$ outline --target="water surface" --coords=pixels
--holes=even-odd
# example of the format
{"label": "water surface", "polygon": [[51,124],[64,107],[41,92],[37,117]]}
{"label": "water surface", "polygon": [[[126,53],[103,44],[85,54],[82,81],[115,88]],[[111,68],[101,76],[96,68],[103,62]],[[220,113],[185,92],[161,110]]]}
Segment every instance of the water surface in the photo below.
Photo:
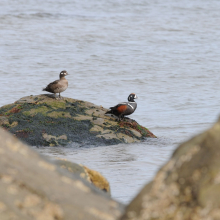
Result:
{"label": "water surface", "polygon": [[220,25],[220,1],[216,0],[205,1],[201,0],[186,1],[162,0],[137,1],[111,0],[100,1],[96,0],[88,1],[70,0],[36,1],[20,0],[0,0],[0,60],[1,93],[0,106],[11,103],[24,96],[42,94],[42,88],[50,82],[58,78],[59,71],[65,69],[69,72],[69,87],[62,95],[68,97],[89,101],[107,108],[122,101],[126,101],[127,97],[131,92],[135,92],[139,97],[137,110],[131,117],[151,130],[159,138],[155,139],[148,139],[143,143],[101,147],[91,147],[79,148],[75,143],[67,147],[39,148],[39,152],[54,157],[63,157],[75,162],[84,164],[92,169],[98,170],[110,181],[113,197],[125,203],[131,200],[143,184],[151,180],[157,170],[169,157],[179,143],[206,129],[212,125],[219,115],[220,79]]}

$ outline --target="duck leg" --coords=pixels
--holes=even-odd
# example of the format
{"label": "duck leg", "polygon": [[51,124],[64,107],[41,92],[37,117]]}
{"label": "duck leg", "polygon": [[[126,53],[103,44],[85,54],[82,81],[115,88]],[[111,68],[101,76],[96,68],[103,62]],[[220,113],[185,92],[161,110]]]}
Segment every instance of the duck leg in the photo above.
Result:
{"label": "duck leg", "polygon": [[59,92],[59,99],[63,99],[60,94]]}
{"label": "duck leg", "polygon": [[54,93],[55,99],[57,100],[58,99],[56,95],[56,93]]}
{"label": "duck leg", "polygon": [[122,116],[124,115],[119,115],[118,118],[119,123],[122,119]]}

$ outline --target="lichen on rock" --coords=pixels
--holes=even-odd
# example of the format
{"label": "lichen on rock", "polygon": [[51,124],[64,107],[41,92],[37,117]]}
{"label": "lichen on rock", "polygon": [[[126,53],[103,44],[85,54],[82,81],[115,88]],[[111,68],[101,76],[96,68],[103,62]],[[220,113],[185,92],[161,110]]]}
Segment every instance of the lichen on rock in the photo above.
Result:
{"label": "lichen on rock", "polygon": [[145,137],[155,137],[150,131],[133,120],[126,118],[125,121],[119,122],[114,118],[105,115],[106,109],[101,106],[98,106],[91,103],[69,98],[64,98],[61,100],[54,99],[52,95],[37,95],[24,97],[12,104],[4,106],[0,108],[0,126],[12,133],[20,139],[33,146],[49,146],[66,145],[72,142],[76,142],[82,145],[110,145],[122,143],[130,143],[142,141]]}

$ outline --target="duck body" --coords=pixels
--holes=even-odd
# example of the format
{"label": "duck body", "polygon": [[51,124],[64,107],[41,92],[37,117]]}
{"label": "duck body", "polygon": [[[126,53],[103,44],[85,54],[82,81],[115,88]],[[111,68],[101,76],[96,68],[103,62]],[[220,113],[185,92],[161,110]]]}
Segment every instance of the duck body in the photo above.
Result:
{"label": "duck body", "polygon": [[42,90],[44,91],[48,91],[46,92],[54,93],[55,95],[55,99],[56,97],[56,93],[59,93],[59,98],[61,98],[60,95],[61,92],[65,91],[68,87],[68,82],[66,78],[65,77],[65,76],[70,74],[66,73],[68,72],[64,70],[62,71],[61,71],[60,75],[60,79],[50,83]]}
{"label": "duck body", "polygon": [[128,102],[124,102],[120,103],[113,107],[111,107],[109,108],[111,109],[104,114],[112,114],[118,117],[119,121],[124,118],[125,115],[129,115],[133,113],[136,109],[137,107],[137,103],[133,100],[137,98],[137,96],[133,93],[131,93],[128,97]]}

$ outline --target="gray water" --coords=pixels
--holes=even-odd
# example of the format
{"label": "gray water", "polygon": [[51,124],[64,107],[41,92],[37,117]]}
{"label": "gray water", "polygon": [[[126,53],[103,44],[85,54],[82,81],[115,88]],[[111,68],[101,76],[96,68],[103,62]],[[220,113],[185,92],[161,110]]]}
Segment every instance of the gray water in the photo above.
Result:
{"label": "gray water", "polygon": [[215,122],[219,114],[220,50],[220,0],[188,0],[182,1],[170,0],[166,1],[160,0],[107,0],[103,1],[97,0],[86,1],[72,0],[56,0],[50,1],[32,0],[0,0],[0,71],[1,93],[0,106],[11,103],[24,96],[42,94],[42,88],[50,82],[58,78],[59,72],[65,68],[68,72],[69,88],[64,92],[63,96],[89,101],[107,108],[122,101],[126,101],[129,94],[134,91],[139,98],[137,110],[131,117],[152,131],[159,138],[155,139],[147,139],[144,143],[132,144],[123,144],[115,146],[78,148],[75,144],[67,147],[41,148],[37,149],[41,153],[54,157],[66,158],[72,161],[83,164],[102,173],[110,182],[113,198],[125,203],[129,202],[146,182],[151,180],[160,166],[166,162],[179,143],[208,128]]}

